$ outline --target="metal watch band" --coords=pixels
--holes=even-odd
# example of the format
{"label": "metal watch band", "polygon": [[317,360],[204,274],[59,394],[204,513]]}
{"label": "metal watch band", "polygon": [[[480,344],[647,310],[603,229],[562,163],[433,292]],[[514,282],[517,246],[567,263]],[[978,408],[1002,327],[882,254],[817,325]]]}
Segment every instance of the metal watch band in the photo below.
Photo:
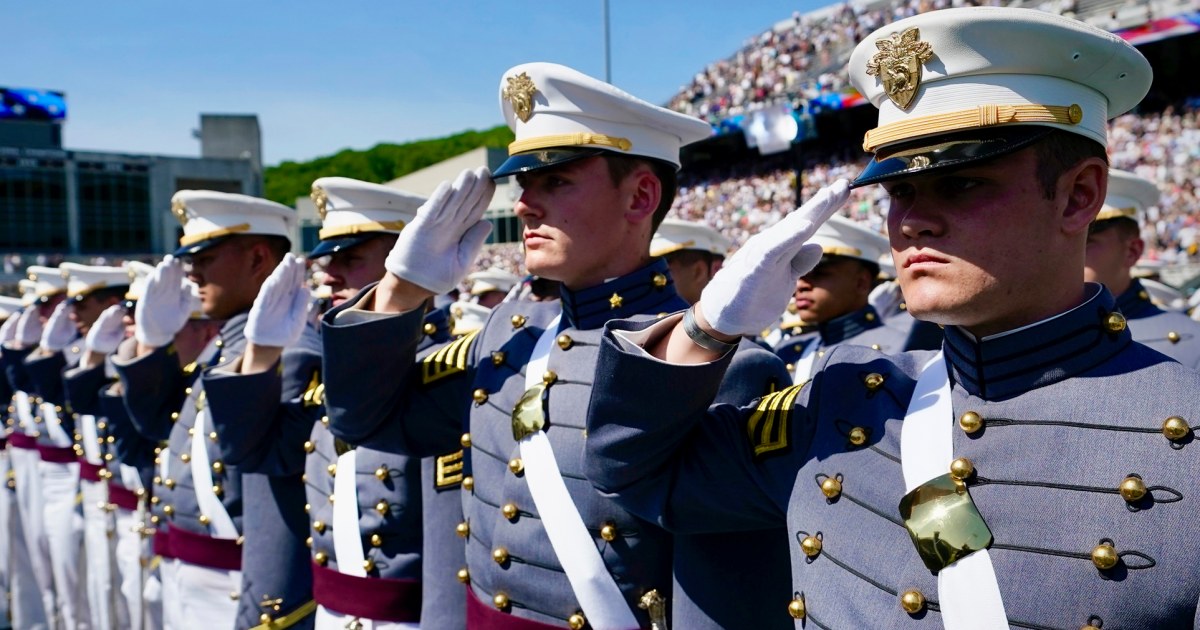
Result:
{"label": "metal watch band", "polygon": [[727,343],[719,340],[700,328],[697,323],[693,311],[694,307],[689,307],[685,312],[682,319],[683,328],[688,337],[695,343],[701,347],[714,353],[723,354],[736,346],[736,343]]}

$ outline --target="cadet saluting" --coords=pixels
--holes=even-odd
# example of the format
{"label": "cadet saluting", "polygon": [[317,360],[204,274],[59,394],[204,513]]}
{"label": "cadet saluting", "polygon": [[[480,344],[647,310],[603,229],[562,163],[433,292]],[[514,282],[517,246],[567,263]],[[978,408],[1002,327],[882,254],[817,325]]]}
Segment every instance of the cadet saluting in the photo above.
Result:
{"label": "cadet saluting", "polygon": [[[851,80],[880,110],[880,125],[865,137],[875,158],[855,184],[882,183],[890,195],[889,237],[908,308],[915,316],[946,325],[943,351],[887,357],[866,347],[838,346],[817,364],[813,382],[769,396],[751,407],[707,406],[722,371],[721,348],[736,335],[758,332],[782,307],[767,303],[816,262],[814,246],[803,244],[846,196],[841,182],[745,245],[716,278],[694,312],[630,335],[624,322],[605,338],[588,423],[588,477],[628,508],[678,529],[746,527],[787,521],[792,543],[793,600],[787,610],[801,627],[1096,628],[1192,627],[1197,620],[1200,542],[1172,533],[1190,530],[1197,517],[1199,453],[1189,424],[1200,412],[1200,375],[1133,341],[1110,292],[1082,280],[1087,228],[1103,204],[1107,178],[1105,120],[1134,106],[1150,86],[1150,65],[1121,38],[1066,18],[1022,9],[972,8],[931,12],[886,26],[862,41],[851,59]],[[688,383],[690,387],[644,393],[645,382]]]}

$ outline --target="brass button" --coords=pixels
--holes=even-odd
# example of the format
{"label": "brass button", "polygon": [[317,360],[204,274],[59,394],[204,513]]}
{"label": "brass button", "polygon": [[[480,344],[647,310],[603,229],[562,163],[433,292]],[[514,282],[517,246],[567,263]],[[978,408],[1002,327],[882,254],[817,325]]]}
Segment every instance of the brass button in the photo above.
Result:
{"label": "brass button", "polygon": [[506,357],[506,353],[502,351],[495,351],[491,353],[491,360],[494,366],[498,367],[504,364]]}
{"label": "brass button", "polygon": [[508,462],[508,467],[511,472],[515,475],[519,475],[523,472],[524,468],[523,462],[521,458],[514,458]]}
{"label": "brass button", "polygon": [[431,335],[435,334],[437,330],[436,326],[432,323],[425,323],[423,327],[423,331],[425,335]]}
{"label": "brass button", "polygon": [[967,411],[960,417],[959,422],[960,427],[966,434],[974,434],[983,428],[984,423],[982,417],[976,411]]}
{"label": "brass button", "polygon": [[883,384],[885,380],[881,374],[877,373],[869,373],[864,379],[864,384],[869,391],[874,391],[880,388]]}
{"label": "brass button", "polygon": [[473,480],[473,476],[465,476],[462,481],[462,489],[466,491],[473,491],[474,482]]}
{"label": "brass button", "polygon": [[557,375],[553,370],[548,370],[543,373],[542,380],[545,385],[551,385],[557,381]]}
{"label": "brass button", "polygon": [[1127,325],[1126,320],[1122,314],[1114,312],[1107,315],[1104,322],[1105,329],[1112,333],[1117,333],[1125,330]]}
{"label": "brass button", "polygon": [[328,415],[325,415],[321,417],[320,421],[324,426],[328,426],[330,421]]}
{"label": "brass button", "polygon": [[1181,338],[1179,334],[1174,331],[1170,331],[1167,335],[1168,341],[1174,344],[1178,343]]}
{"label": "brass button", "polygon": [[821,482],[821,491],[829,499],[837,498],[842,491],[842,483],[833,476],[827,477]]}
{"label": "brass button", "polygon": [[464,448],[471,448],[471,436],[469,432],[467,433],[463,433],[460,439],[460,445]]}
{"label": "brass button", "polygon": [[655,273],[652,277],[652,282],[654,287],[659,288],[663,288],[667,285],[668,279],[664,274],[660,273]]}
{"label": "brass button", "polygon": [[488,399],[488,394],[486,390],[479,388],[474,391],[472,396],[474,401],[477,405],[481,405],[485,403]]}
{"label": "brass button", "polygon": [[572,630],[582,630],[586,624],[586,619],[582,613],[577,612],[569,617],[567,621],[568,627]]}
{"label": "brass button", "polygon": [[153,505],[157,505],[160,501],[161,500],[159,496],[152,496],[150,502]]}
{"label": "brass button", "polygon": [[911,589],[904,592],[900,597],[900,603],[903,610],[910,614],[916,614],[922,611],[925,606],[925,599],[923,595],[919,590]]}
{"label": "brass button", "polygon": [[602,539],[608,542],[612,542],[618,537],[618,531],[616,525],[611,522],[607,522],[600,528],[600,535]]}
{"label": "brass button", "polygon": [[567,350],[572,347],[573,343],[573,339],[569,335],[565,334],[560,334],[556,340],[557,345],[563,350]]}
{"label": "brass button", "polygon": [[214,485],[213,487],[213,491],[215,495],[219,497],[223,494],[223,490],[221,486],[219,485]]}
{"label": "brass button", "polygon": [[509,559],[509,555],[505,547],[496,547],[492,552],[492,557],[494,561],[498,564],[502,564],[506,563]]}
{"label": "brass button", "polygon": [[501,511],[502,515],[507,519],[511,521],[515,519],[518,515],[518,509],[515,504],[510,502],[502,506]]}
{"label": "brass button", "polygon": [[1135,502],[1143,498],[1147,492],[1147,487],[1141,478],[1131,475],[1121,482],[1119,489],[1122,498],[1128,502]]}
{"label": "brass button", "polygon": [[326,467],[327,473],[331,476],[336,476],[337,467],[336,464],[331,463]]}
{"label": "brass button", "polygon": [[370,538],[370,542],[373,547],[381,547],[383,543],[383,538],[378,534],[372,534]]}
{"label": "brass button", "polygon": [[1113,545],[1108,542],[1103,542],[1092,549],[1091,554],[1091,560],[1096,567],[1101,570],[1107,570],[1115,567],[1119,560],[1119,556]]}
{"label": "brass button", "polygon": [[375,564],[373,560],[368,558],[363,561],[362,566],[365,572],[371,572],[375,568]]}
{"label": "brass button", "polygon": [[470,530],[468,521],[464,521],[455,526],[455,530],[456,534],[460,537],[465,538],[469,536],[469,532]]}
{"label": "brass button", "polygon": [[336,495],[331,493],[328,499],[329,503],[334,503],[336,498]]}
{"label": "brass button", "polygon": [[311,537],[307,537],[305,543],[307,548],[312,548],[313,544],[313,537],[309,536]]}
{"label": "brass button", "polygon": [[493,603],[495,607],[499,610],[504,611],[508,609],[509,605],[509,600],[508,596],[503,593],[497,593],[493,598]]}
{"label": "brass button", "polygon": [[313,453],[315,450],[315,444],[311,441],[305,441],[303,447],[305,453]]}
{"label": "brass button", "polygon": [[163,485],[169,489],[174,489],[176,482],[172,479],[169,478],[163,481]]}
{"label": "brass button", "polygon": [[1162,433],[1169,439],[1175,441],[1184,439],[1191,431],[1190,427],[1184,419],[1178,416],[1173,416],[1166,419],[1162,426]]}
{"label": "brass button", "polygon": [[319,551],[314,554],[314,560],[318,565],[323,566],[327,563],[328,559],[328,555],[323,551]]}
{"label": "brass button", "polygon": [[210,518],[206,515],[201,514],[198,520],[201,524],[207,526],[210,522]]}
{"label": "brass button", "polygon": [[188,463],[190,462],[191,458],[190,454],[185,452],[180,455],[180,458],[183,463]]}
{"label": "brass button", "polygon": [[307,503],[304,505],[304,509],[305,513],[309,513],[311,509],[311,505]]}
{"label": "brass button", "polygon": [[973,475],[975,471],[973,463],[966,457],[956,459],[951,463],[949,472],[952,478],[959,481],[964,481]]}
{"label": "brass button", "polygon": [[464,584],[468,582],[470,577],[468,569],[464,567],[458,570],[456,576],[459,582]]}
{"label": "brass button", "polygon": [[192,387],[188,386],[190,387],[186,387],[184,391],[185,395],[191,395],[193,390]]}
{"label": "brass button", "polygon": [[[187,435],[190,437],[194,437],[195,433],[195,431],[194,427],[187,429]],[[103,443],[103,437],[99,438],[100,443]]]}
{"label": "brass button", "polygon": [[171,516],[172,515],[174,511],[173,506],[169,505],[166,505],[162,508],[165,515]]}
{"label": "brass button", "polygon": [[871,322],[875,321],[876,317],[873,313],[868,312],[864,316],[865,321],[870,322]]}
{"label": "brass button", "polygon": [[220,474],[224,471],[224,464],[220,461],[214,461],[212,464],[212,468],[213,472]]}
{"label": "brass button", "polygon": [[788,608],[788,614],[794,619],[806,619],[806,605],[803,597],[798,597],[790,601]]}
{"label": "brass button", "polygon": [[375,504],[375,510],[382,515],[386,515],[390,510],[390,505],[386,500],[382,499]]}
{"label": "brass button", "polygon": [[527,320],[523,315],[513,315],[510,319],[511,324],[514,329],[523,327]]}
{"label": "brass button", "polygon": [[389,476],[389,471],[386,465],[381,465],[376,470],[374,474],[377,479],[381,481],[385,481]]}
{"label": "brass button", "polygon": [[803,552],[808,558],[813,558],[819,555],[823,546],[822,540],[814,536],[806,536],[800,543]]}
{"label": "brass button", "polygon": [[866,443],[868,436],[866,429],[862,427],[855,427],[850,430],[848,437],[850,444],[857,446],[861,446]]}
{"label": "brass button", "polygon": [[260,624],[267,625],[271,624],[272,619],[268,613],[262,613],[259,618]]}
{"label": "brass button", "polygon": [[326,528],[326,524],[322,521],[318,520],[312,523],[313,528],[318,534],[323,534]]}
{"label": "brass button", "polygon": [[879,351],[881,351],[881,346],[878,344],[873,344],[870,346],[872,350]]}

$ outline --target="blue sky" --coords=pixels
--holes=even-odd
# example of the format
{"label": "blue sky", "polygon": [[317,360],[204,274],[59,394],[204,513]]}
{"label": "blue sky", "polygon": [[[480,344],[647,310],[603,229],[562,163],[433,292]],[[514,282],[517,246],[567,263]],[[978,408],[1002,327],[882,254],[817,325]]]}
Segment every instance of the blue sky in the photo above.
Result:
{"label": "blue sky", "polygon": [[[554,61],[603,79],[604,62],[601,0],[511,0],[507,2],[346,0],[340,2],[231,0],[114,0],[106,1],[4,2],[5,51],[0,63],[0,85],[65,90],[69,111],[63,137],[66,148],[197,156],[200,144],[191,135],[202,113],[258,113],[262,127],[266,165],[327,155],[344,148],[367,148],[379,142],[402,142],[502,124],[495,92],[504,69],[528,61]],[[692,0],[688,1],[610,0],[613,84],[653,102],[662,104],[707,63],[731,55],[745,40],[798,10],[806,11],[830,4],[827,0]]]}

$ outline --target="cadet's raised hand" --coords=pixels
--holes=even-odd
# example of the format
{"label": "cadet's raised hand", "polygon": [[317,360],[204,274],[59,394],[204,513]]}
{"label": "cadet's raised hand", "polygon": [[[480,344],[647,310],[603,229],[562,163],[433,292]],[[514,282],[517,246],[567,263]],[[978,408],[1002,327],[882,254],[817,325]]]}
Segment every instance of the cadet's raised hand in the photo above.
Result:
{"label": "cadet's raised hand", "polygon": [[27,348],[37,345],[41,337],[43,325],[38,315],[38,306],[32,305],[22,311],[16,330],[16,339],[21,346]]}
{"label": "cadet's raised hand", "polygon": [[182,266],[178,260],[168,255],[160,262],[149,276],[143,297],[138,301],[135,311],[135,336],[142,345],[150,347],[162,347],[171,342],[175,334],[183,328],[191,314],[194,304],[190,284],[186,282]]}
{"label": "cadet's raised hand", "polygon": [[123,319],[125,312],[125,307],[121,304],[114,304],[105,309],[89,329],[85,339],[85,350],[95,354],[105,355],[113,353],[124,339],[125,329]]}
{"label": "cadet's raised hand", "polygon": [[478,253],[491,229],[490,223],[481,218],[492,198],[495,187],[487,168],[481,167],[476,169],[463,171],[452,184],[443,182],[424,205],[420,207],[413,222],[402,230],[385,263],[387,271],[436,295],[449,292],[464,275]]}
{"label": "cadet's raised hand", "polygon": [[16,339],[17,327],[22,313],[14,313],[8,317],[0,327],[0,345],[6,344]]}
{"label": "cadet's raised hand", "polygon": [[308,321],[307,314],[309,295],[305,283],[306,263],[289,252],[262,285],[250,311],[245,331],[247,340],[259,346],[286,347],[295,344],[300,338]]}
{"label": "cadet's raised hand", "polygon": [[69,308],[70,300],[64,300],[58,304],[48,321],[40,340],[41,348],[51,352],[58,352],[67,346],[77,335],[77,330],[69,315]]}
{"label": "cadet's raised hand", "polygon": [[755,335],[771,324],[783,311],[799,277],[809,272],[820,260],[823,251],[819,245],[805,243],[816,231],[847,199],[849,192],[847,180],[839,180],[828,187],[822,189],[805,204],[789,214],[776,224],[750,238],[724,265],[702,292],[700,304],[704,317],[715,331],[727,335]]}

